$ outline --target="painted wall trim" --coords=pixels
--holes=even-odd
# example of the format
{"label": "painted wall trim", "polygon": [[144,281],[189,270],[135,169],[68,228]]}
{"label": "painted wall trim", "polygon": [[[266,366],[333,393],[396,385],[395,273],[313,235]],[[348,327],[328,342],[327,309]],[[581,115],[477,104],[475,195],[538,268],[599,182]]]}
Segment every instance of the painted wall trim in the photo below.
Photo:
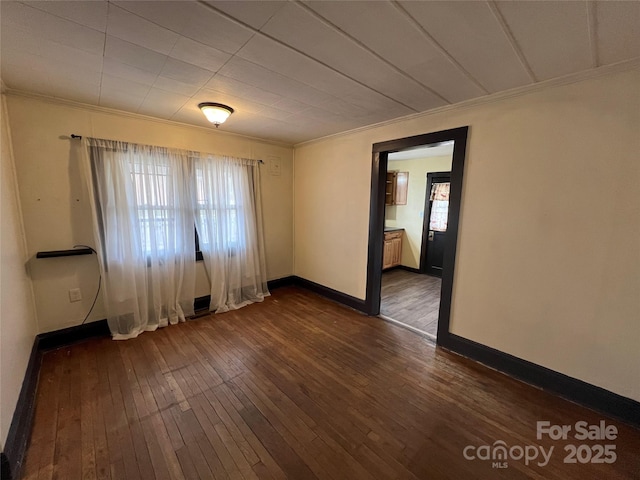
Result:
{"label": "painted wall trim", "polygon": [[329,299],[364,313],[366,313],[366,301],[352,296],[325,286],[303,278],[295,276],[293,285],[303,288]]}
{"label": "painted wall trim", "polygon": [[[536,364],[454,334],[442,335],[438,334],[438,346],[499,371],[528,384],[537,387],[585,407],[594,410],[640,429],[640,403],[634,400]],[[348,295],[299,277],[295,277],[295,285],[315,292],[337,302],[364,312],[364,301],[355,298]]]}
{"label": "painted wall trim", "polygon": [[34,413],[36,394],[42,360],[42,356],[44,352],[83,341],[92,338],[110,336],[107,320],[103,319],[98,321],[40,334],[35,337],[20,393],[8,434],[4,452],[2,452],[1,466],[2,470],[1,479],[19,479],[31,431]]}
{"label": "painted wall trim", "polygon": [[289,276],[276,279],[267,281],[267,285],[270,291],[280,288],[294,285],[296,281],[296,276]]}
{"label": "painted wall trim", "polygon": [[36,393],[42,358],[42,351],[39,345],[39,336],[35,336],[29,360],[18,399],[0,461],[1,475],[2,480],[19,479],[31,430],[34,412]]}
{"label": "painted wall trim", "polygon": [[[296,276],[293,275],[268,281],[267,285],[270,291],[283,287],[294,286],[301,287],[344,305],[365,313],[365,301],[309,280]],[[204,296],[195,299],[195,309],[197,313],[208,310],[210,300],[210,296]]]}
{"label": "painted wall trim", "polygon": [[[0,454],[0,478],[8,480],[20,478],[21,471],[31,430],[33,419],[36,393],[42,360],[42,354],[46,351],[70,345],[93,338],[109,337],[110,333],[107,320],[103,319],[98,321],[40,334],[35,337],[16,408],[14,412],[4,451]],[[295,284],[297,278],[289,276],[267,282],[270,290]],[[199,305],[203,305],[208,310],[210,296],[195,298],[196,311]]]}
{"label": "painted wall trim", "polygon": [[[640,403],[601,388],[467,339],[450,334],[438,337],[438,343],[440,347],[488,366],[526,383],[540,388],[583,406],[600,412],[640,429]],[[32,426],[37,386],[42,362],[42,354],[46,351],[79,342],[91,338],[110,336],[106,319],[95,322],[37,335],[35,338],[20,394],[7,439],[4,452],[0,452],[0,475],[2,479],[10,480],[19,478]],[[303,288],[364,313],[365,309],[365,301],[297,276],[288,276],[268,282],[270,290],[293,285]]]}
{"label": "painted wall trim", "polygon": [[[274,145],[289,148],[293,148],[292,144],[284,142],[219,130],[209,127],[192,124],[145,115],[107,107],[93,105],[74,101],[11,88],[7,88],[2,95],[28,98],[79,109],[94,111],[94,112],[140,119],[173,126],[187,127],[201,130],[206,133],[213,133],[221,135],[237,137],[251,141]],[[77,130],[74,134],[83,135],[88,134]]]}
{"label": "painted wall trim", "polygon": [[465,109],[477,106],[501,101],[507,99],[522,96],[549,88],[577,83],[599,77],[640,68],[640,57],[632,59],[620,62],[547,80],[476,98],[408,115],[337,133],[298,143],[293,145],[294,149],[329,140],[378,128],[446,112]]}
{"label": "painted wall trim", "polygon": [[535,386],[578,404],[629,424],[640,429],[640,403],[634,400],[580,380],[555,371],[462,337],[450,333],[443,338],[438,337],[438,345],[450,351],[485,365],[531,385]]}
{"label": "painted wall trim", "polygon": [[40,334],[37,336],[38,342],[38,348],[42,352],[77,343],[91,338],[106,337],[111,336],[108,324],[106,318],[101,320]]}
{"label": "painted wall trim", "polygon": [[405,265],[399,265],[395,267],[393,267],[390,269],[388,270],[399,269],[404,270],[410,272],[418,274],[421,274],[420,269],[414,267],[410,267]]}
{"label": "painted wall trim", "polygon": [[10,480],[13,478],[11,473],[9,461],[5,453],[4,452],[0,452],[0,478]]}
{"label": "painted wall trim", "polygon": [[[206,295],[201,297],[197,297],[194,302],[194,309],[197,316],[203,315],[209,313],[210,295]],[[277,279],[267,281],[267,286],[270,291],[279,288],[292,285],[295,283],[295,277],[291,276],[288,276]]]}
{"label": "painted wall trim", "polygon": [[[634,400],[536,364],[453,334],[443,335],[438,335],[438,346],[499,371],[528,384],[537,387],[585,407],[594,410],[640,429],[640,403]],[[296,276],[294,285],[307,289],[362,312],[365,312],[364,301]]]}

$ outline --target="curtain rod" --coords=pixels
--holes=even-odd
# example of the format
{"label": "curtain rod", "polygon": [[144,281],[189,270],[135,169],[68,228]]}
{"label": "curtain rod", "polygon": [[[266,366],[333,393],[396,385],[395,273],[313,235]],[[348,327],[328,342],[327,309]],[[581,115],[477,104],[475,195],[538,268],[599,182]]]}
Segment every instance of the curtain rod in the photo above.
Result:
{"label": "curtain rod", "polygon": [[[82,137],[81,135],[77,135],[72,133],[70,136],[73,139],[82,139]],[[260,164],[264,164],[265,162],[261,159],[257,159],[259,160],[255,160]],[[254,159],[249,159],[252,160]]]}

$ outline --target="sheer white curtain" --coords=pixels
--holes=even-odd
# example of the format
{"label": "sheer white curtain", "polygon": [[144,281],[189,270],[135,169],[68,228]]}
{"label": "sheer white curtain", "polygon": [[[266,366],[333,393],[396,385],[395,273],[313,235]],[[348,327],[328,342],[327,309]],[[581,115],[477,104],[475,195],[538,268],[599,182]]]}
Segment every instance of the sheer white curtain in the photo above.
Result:
{"label": "sheer white curtain", "polygon": [[202,155],[196,159],[197,201],[197,227],[200,245],[211,286],[210,310],[219,313],[238,308],[250,303],[262,301],[270,293],[267,289],[260,190],[259,167],[257,161],[214,155]]}
{"label": "sheer white curtain", "polygon": [[188,152],[84,137],[84,163],[94,215],[94,230],[98,248],[109,326],[114,339],[135,338],[139,333],[185,320],[186,316],[192,315],[195,292],[195,233],[194,229],[195,183],[193,164]]}

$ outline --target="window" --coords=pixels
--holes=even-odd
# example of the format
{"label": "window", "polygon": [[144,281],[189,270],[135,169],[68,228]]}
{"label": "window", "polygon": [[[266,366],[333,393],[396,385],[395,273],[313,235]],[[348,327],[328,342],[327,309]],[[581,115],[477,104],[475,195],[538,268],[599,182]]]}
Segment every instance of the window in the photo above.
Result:
{"label": "window", "polygon": [[[143,161],[134,161],[129,165],[135,193],[135,206],[139,223],[141,244],[144,254],[149,255],[153,252],[160,254],[166,250],[168,242],[177,241],[173,238],[176,216],[181,213],[169,199],[173,198],[173,172],[168,162],[150,163]],[[241,246],[239,221],[241,217],[242,206],[236,193],[237,187],[234,183],[234,177],[226,168],[207,178],[203,168],[196,167],[196,213],[195,238],[196,260],[202,260],[201,247],[222,246],[230,253]],[[215,182],[213,189],[211,182]]]}
{"label": "window", "polygon": [[130,165],[132,178],[135,191],[135,202],[140,229],[140,234],[142,249],[145,254],[149,255],[154,251],[160,253],[166,251],[171,234],[175,227],[176,207],[168,203],[170,177],[171,173],[167,164],[148,164],[135,162]]}
{"label": "window", "polygon": [[431,190],[430,199],[432,203],[431,208],[431,212],[429,222],[429,230],[441,232],[446,232],[448,220],[449,198],[450,185],[449,181],[444,183],[433,183]]}
{"label": "window", "polygon": [[87,147],[85,161],[91,169],[92,190],[90,199],[95,216],[94,228],[102,256],[100,266],[108,294],[105,298],[109,312],[109,326],[115,338],[130,338],[144,331],[183,320],[193,312],[196,280],[196,260],[203,258],[210,283],[210,309],[219,312],[242,307],[248,303],[263,300],[267,294],[264,253],[259,201],[258,165],[255,160],[234,158],[188,151],[91,138],[83,139]]}
{"label": "window", "polygon": [[197,214],[201,231],[198,230],[199,240],[202,245],[210,245],[216,237],[222,234],[220,226],[225,223],[226,227],[227,244],[232,247],[237,246],[238,240],[238,207],[232,179],[229,175],[223,175],[222,181],[218,190],[221,194],[215,196],[207,194],[205,175],[201,168],[196,170],[196,192]]}
{"label": "window", "polygon": [[242,203],[238,182],[239,177],[234,170],[242,167],[234,165],[215,166],[211,164],[205,167],[203,163],[199,163],[196,168],[196,199],[197,233],[199,244],[204,250],[210,250],[225,251],[230,254],[244,246],[246,235],[243,234],[243,223],[244,207]]}
{"label": "window", "polygon": [[143,257],[158,259],[193,252],[196,260],[203,260],[203,251],[229,256],[246,246],[248,235],[254,235],[253,229],[247,230],[247,219],[255,215],[254,209],[243,204],[253,202],[251,166],[240,160],[181,151],[93,139],[90,150],[92,159],[92,173],[98,201],[100,205],[97,213],[103,244],[109,246],[103,254],[113,260],[123,258],[129,251]]}

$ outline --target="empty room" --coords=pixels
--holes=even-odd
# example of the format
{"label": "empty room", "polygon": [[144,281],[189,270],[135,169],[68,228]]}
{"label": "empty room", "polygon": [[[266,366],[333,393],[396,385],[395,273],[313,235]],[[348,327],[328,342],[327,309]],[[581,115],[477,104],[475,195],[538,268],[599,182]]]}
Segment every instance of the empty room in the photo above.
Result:
{"label": "empty room", "polygon": [[1,127],[0,440],[2,479],[364,479],[639,479],[640,465],[640,1],[57,1],[1,1],[0,6]]}

